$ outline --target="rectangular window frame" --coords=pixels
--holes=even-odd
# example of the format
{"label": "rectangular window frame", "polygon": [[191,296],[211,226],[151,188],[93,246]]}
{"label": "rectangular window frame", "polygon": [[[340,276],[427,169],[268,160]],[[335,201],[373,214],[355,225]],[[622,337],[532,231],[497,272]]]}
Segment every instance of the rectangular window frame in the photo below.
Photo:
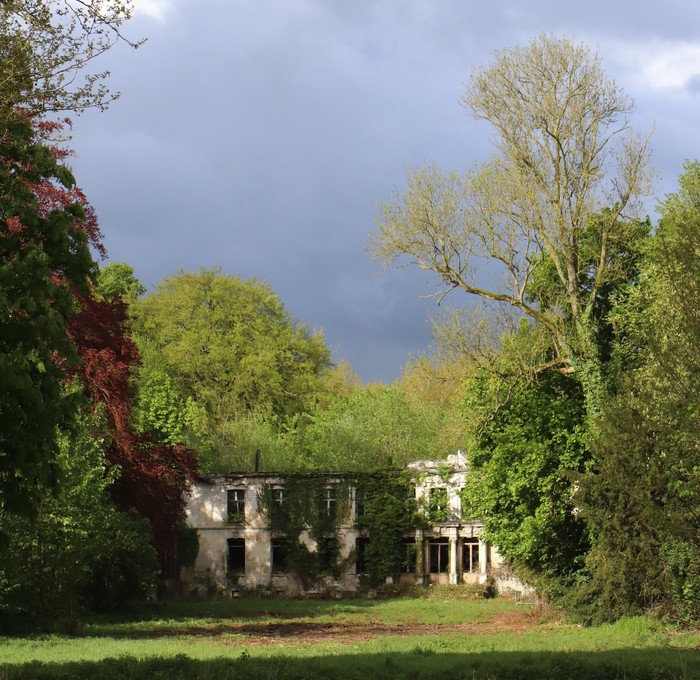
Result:
{"label": "rectangular window frame", "polygon": [[355,571],[356,575],[365,575],[368,573],[366,559],[366,550],[370,540],[367,536],[360,536],[355,539]]}
{"label": "rectangular window frame", "polygon": [[480,573],[480,567],[479,544],[478,539],[463,539],[462,550],[462,569],[463,573]]}
{"label": "rectangular window frame", "polygon": [[328,518],[333,519],[336,517],[337,503],[337,490],[336,485],[330,485],[325,487],[321,497],[321,510]]}
{"label": "rectangular window frame", "polygon": [[283,539],[281,538],[273,538],[271,542],[271,574],[285,574],[289,572],[289,562],[287,548]]}
{"label": "rectangular window frame", "polygon": [[365,516],[366,512],[366,493],[364,489],[360,487],[356,487],[354,495],[354,506],[355,520],[360,519]]}
{"label": "rectangular window frame", "polygon": [[284,491],[282,487],[273,487],[270,492],[271,494],[271,498],[272,502],[275,507],[279,508],[283,505],[284,499]]}
{"label": "rectangular window frame", "polygon": [[245,521],[246,491],[245,489],[238,488],[227,490],[227,523],[241,523]]}
{"label": "rectangular window frame", "polygon": [[430,541],[429,546],[429,568],[431,574],[445,574],[449,573],[450,560],[449,559],[449,544],[447,539],[435,539]]}
{"label": "rectangular window frame", "polygon": [[234,575],[244,575],[246,571],[246,542],[244,538],[234,538],[227,539],[227,573]]}

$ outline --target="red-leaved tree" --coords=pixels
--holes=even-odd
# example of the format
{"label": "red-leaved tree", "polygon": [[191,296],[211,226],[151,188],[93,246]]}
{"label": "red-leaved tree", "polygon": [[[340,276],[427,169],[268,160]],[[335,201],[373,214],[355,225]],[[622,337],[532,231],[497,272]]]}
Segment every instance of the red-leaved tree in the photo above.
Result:
{"label": "red-leaved tree", "polygon": [[108,300],[82,295],[77,298],[81,309],[72,317],[69,328],[81,360],[75,372],[79,378],[95,409],[102,408],[103,430],[97,434],[106,440],[106,456],[111,464],[119,466],[121,473],[119,479],[113,487],[113,497],[118,507],[125,511],[134,510],[149,520],[153,529],[155,546],[166,564],[172,563],[178,534],[182,527],[184,516],[184,495],[197,466],[193,452],[183,446],[170,446],[159,443],[147,434],[136,433],[131,422],[131,372],[140,362],[137,348],[126,332],[126,306],[119,297]]}

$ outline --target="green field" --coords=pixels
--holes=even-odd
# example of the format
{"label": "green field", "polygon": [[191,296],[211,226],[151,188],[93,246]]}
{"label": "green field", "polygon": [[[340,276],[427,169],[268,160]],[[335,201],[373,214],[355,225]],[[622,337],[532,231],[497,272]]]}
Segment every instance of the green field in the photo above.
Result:
{"label": "green field", "polygon": [[193,603],[174,602],[149,606],[118,616],[91,618],[77,637],[55,634],[0,637],[0,680],[23,678],[120,678],[158,680],[162,678],[251,679],[482,678],[626,678],[700,678],[700,633],[679,630],[644,618],[626,619],[612,625],[582,628],[554,614],[503,599],[476,600],[442,597],[438,591],[429,598],[401,598],[389,600],[346,600],[332,601],[249,599]]}

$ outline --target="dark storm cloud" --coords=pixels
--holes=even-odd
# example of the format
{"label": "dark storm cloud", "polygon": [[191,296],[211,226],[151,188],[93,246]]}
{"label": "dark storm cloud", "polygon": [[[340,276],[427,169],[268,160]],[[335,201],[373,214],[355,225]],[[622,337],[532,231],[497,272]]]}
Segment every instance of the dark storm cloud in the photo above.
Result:
{"label": "dark storm cloud", "polygon": [[[664,77],[673,80],[674,60],[664,72],[663,61],[673,44],[692,45],[700,11],[677,1],[646,11],[640,4],[595,2],[561,7],[548,2],[480,2],[413,0],[221,0],[153,2],[141,6],[162,8],[160,20],[139,13],[129,30],[150,36],[147,45],[134,54],[123,48],[108,55],[114,86],[125,94],[106,115],[86,114],[76,122],[74,167],[79,180],[99,212],[111,260],[130,262],[148,288],[179,269],[219,266],[227,273],[268,280],[294,316],[312,328],[324,328],[336,361],[345,357],[366,380],[395,378],[410,354],[426,350],[430,339],[425,317],[436,305],[419,297],[437,290],[435,281],[411,267],[383,274],[363,251],[379,202],[388,199],[394,185],[402,185],[406,168],[430,160],[447,169],[464,169],[490,155],[487,125],[473,121],[459,103],[472,64],[489,62],[494,50],[523,43],[541,31],[574,36],[600,49],[606,68],[640,104],[634,123],[645,130],[656,121],[654,148],[666,190],[670,190],[685,157],[699,155],[694,133],[698,74],[686,63],[683,83],[664,89]],[[654,70],[656,53],[662,68]]]}

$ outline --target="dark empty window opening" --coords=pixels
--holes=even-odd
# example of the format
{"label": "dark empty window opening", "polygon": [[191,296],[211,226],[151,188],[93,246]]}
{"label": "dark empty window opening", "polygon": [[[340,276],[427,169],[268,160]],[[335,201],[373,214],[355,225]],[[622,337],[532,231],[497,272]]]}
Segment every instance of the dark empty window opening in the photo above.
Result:
{"label": "dark empty window opening", "polygon": [[288,555],[286,546],[282,539],[272,539],[271,570],[274,573],[284,573],[288,572]]}
{"label": "dark empty window opening", "polygon": [[246,562],[245,555],[245,539],[235,538],[231,538],[227,540],[228,546],[228,559],[227,566],[228,572],[235,573],[245,573],[245,566]]}
{"label": "dark empty window opening", "polygon": [[447,573],[449,568],[449,546],[446,539],[438,539],[430,542],[430,573]]}
{"label": "dark empty window opening", "polygon": [[245,519],[245,489],[234,489],[227,491],[227,520],[230,522],[243,522]]}
{"label": "dark empty window opening", "polygon": [[355,543],[355,574],[363,574],[367,573],[366,556],[366,550],[369,540],[367,537],[357,537]]}
{"label": "dark empty window opening", "polygon": [[479,573],[479,546],[478,539],[464,539],[463,548],[463,553],[462,568],[465,573]]}
{"label": "dark empty window opening", "polygon": [[329,573],[333,571],[336,566],[336,562],[338,551],[338,541],[336,537],[332,536],[324,536],[319,539],[317,543],[317,551],[319,568],[322,572]]}

